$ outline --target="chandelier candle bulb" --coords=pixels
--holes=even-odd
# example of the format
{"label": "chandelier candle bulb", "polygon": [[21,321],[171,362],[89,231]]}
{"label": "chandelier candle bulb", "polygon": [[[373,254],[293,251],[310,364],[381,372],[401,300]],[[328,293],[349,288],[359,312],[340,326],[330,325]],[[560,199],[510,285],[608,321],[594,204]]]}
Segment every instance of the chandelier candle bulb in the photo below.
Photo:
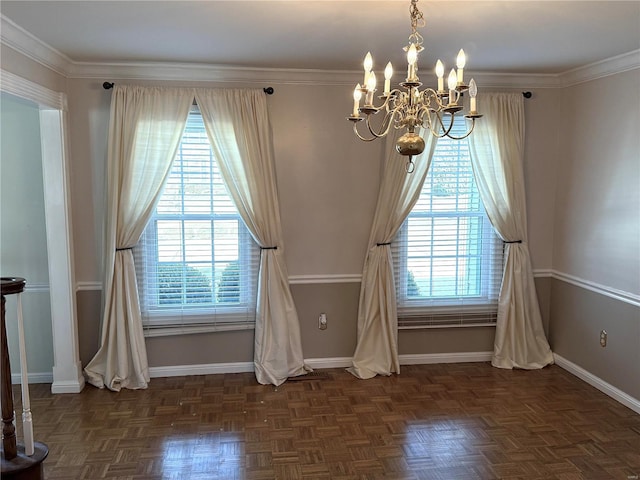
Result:
{"label": "chandelier candle bulb", "polygon": [[408,68],[408,72],[407,81],[411,81],[416,79],[416,72],[417,54],[417,50],[415,44],[411,43],[407,53]]}
{"label": "chandelier candle bulb", "polygon": [[393,70],[391,62],[388,62],[384,72],[385,79],[384,90],[384,94],[385,96],[389,95],[390,91],[390,80],[393,74]]}
{"label": "chandelier candle bulb", "polygon": [[367,81],[367,91],[365,99],[365,106],[373,106],[373,95],[375,91],[376,85],[376,79],[375,74],[372,70],[369,75]]}
{"label": "chandelier candle bulb", "polygon": [[363,85],[366,86],[368,85],[368,77],[372,69],[373,63],[372,56],[370,52],[368,52],[365,57],[363,65],[364,65],[364,78]]}
{"label": "chandelier candle bulb", "polygon": [[448,77],[449,100],[449,105],[455,104],[457,100],[455,96],[455,90],[457,82],[457,77],[455,69],[451,69],[450,73]]}
{"label": "chandelier candle bulb", "polygon": [[477,93],[477,86],[474,79],[472,78],[469,85],[470,105],[470,113],[474,114],[477,113],[477,99],[476,101]]}
{"label": "chandelier candle bulb", "polygon": [[436,69],[435,69],[438,81],[438,93],[443,93],[444,91],[444,78],[443,80],[444,72],[444,64],[440,61],[442,60],[438,60],[436,64]]}
{"label": "chandelier candle bulb", "polygon": [[458,84],[463,85],[463,73],[466,62],[466,57],[464,52],[462,48],[460,50],[457,57],[457,62],[456,62],[458,70],[457,75],[457,80]]}
{"label": "chandelier candle bulb", "polygon": [[354,102],[353,109],[353,117],[358,117],[359,115],[359,103],[362,95],[360,83],[359,85],[358,83],[354,90],[353,95]]}

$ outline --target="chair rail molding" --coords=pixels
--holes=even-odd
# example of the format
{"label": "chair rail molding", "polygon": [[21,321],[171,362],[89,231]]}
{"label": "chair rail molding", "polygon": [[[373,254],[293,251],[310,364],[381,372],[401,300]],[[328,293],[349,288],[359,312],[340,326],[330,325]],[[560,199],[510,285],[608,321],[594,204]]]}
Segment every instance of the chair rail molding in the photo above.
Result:
{"label": "chair rail molding", "polygon": [[565,273],[554,270],[551,276],[553,278],[596,293],[636,306],[640,307],[640,295],[600,284],[598,283]]}

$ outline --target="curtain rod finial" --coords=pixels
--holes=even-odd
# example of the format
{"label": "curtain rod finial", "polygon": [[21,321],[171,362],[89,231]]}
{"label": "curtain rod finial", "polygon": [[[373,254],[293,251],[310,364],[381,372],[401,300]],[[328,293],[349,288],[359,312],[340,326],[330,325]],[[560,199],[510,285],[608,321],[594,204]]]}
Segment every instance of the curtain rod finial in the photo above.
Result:
{"label": "curtain rod finial", "polygon": [[112,82],[104,82],[102,85],[105,90],[106,90],[110,89],[114,87],[114,83]]}
{"label": "curtain rod finial", "polygon": [[274,92],[274,88],[272,87],[266,87],[262,90],[268,95],[272,95]]}

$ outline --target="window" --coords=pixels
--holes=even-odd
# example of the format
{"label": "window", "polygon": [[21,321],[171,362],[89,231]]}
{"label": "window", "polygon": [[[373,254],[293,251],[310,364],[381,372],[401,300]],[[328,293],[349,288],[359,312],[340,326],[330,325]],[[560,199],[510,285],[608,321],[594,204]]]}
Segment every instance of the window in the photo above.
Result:
{"label": "window", "polygon": [[[473,177],[468,142],[444,138],[439,139],[430,168],[418,201],[405,221],[392,245],[395,267],[399,322],[401,328],[419,328],[448,325],[463,326],[495,323],[498,297],[502,274],[503,245],[488,220]],[[456,118],[453,134],[459,136],[464,134],[466,127],[464,118]]]}
{"label": "window", "polygon": [[202,118],[195,106],[189,114],[184,133],[166,185],[159,201],[138,245],[134,250],[143,322],[148,335],[171,334],[177,327],[189,331],[207,331],[225,329],[253,328],[255,313],[259,250],[245,226],[226,189],[209,143]]}

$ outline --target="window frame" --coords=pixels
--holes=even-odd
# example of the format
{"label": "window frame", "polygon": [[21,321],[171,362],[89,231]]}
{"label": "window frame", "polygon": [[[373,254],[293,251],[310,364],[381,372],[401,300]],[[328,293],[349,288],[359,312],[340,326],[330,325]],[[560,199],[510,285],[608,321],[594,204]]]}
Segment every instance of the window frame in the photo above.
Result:
{"label": "window frame", "polygon": [[[465,326],[495,326],[497,315],[497,305],[503,272],[504,254],[503,242],[495,232],[487,216],[480,197],[481,211],[432,212],[414,211],[415,206],[404,221],[392,243],[392,251],[394,259],[394,278],[396,285],[396,302],[400,328],[435,328]],[[482,220],[480,226],[483,232],[479,239],[480,243],[480,255],[467,255],[471,257],[476,256],[481,259],[481,268],[486,271],[480,275],[479,282],[480,291],[477,295],[457,296],[437,296],[417,298],[408,295],[409,264],[409,223],[412,218],[478,218]],[[491,242],[484,241],[486,228],[488,228]],[[433,162],[425,180],[425,187],[433,168]],[[459,235],[455,241],[460,242]]]}
{"label": "window frame", "polygon": [[[161,213],[157,211],[159,200],[138,244],[133,250],[138,278],[146,274],[148,278],[138,282],[141,311],[145,336],[175,335],[177,329],[182,333],[195,333],[226,330],[242,330],[255,328],[255,318],[257,299],[257,290],[260,250],[236,209],[235,213],[224,212],[194,213],[185,213],[185,192],[180,190],[180,213]],[[215,274],[212,278],[211,303],[190,304],[185,301],[186,285],[182,284],[181,303],[161,305],[159,301],[160,289],[158,278],[158,269],[162,264],[173,263],[185,266],[201,263],[211,266],[215,266],[214,254],[215,246],[211,243],[212,258],[207,262],[190,262],[186,260],[185,223],[191,221],[209,221],[213,240],[214,221],[236,221],[238,234],[238,263],[240,267],[240,301],[231,305],[216,300]],[[175,221],[180,223],[181,237],[180,247],[182,260],[175,262],[163,262],[159,260],[158,225],[159,221]],[[209,169],[209,184],[213,202],[215,157],[211,151]],[[189,115],[201,115],[195,104]],[[184,174],[181,170],[180,185],[184,182]],[[183,136],[187,131],[187,122]],[[180,147],[174,163],[180,153]]]}

